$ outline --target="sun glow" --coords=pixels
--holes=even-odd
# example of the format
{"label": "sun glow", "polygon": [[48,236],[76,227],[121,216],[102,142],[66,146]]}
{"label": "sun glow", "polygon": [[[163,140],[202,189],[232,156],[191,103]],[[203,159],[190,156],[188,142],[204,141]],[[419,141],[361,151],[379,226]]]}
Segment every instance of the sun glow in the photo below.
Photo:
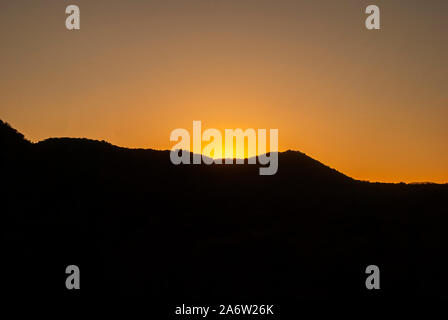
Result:
{"label": "sun glow", "polygon": [[[278,129],[269,129],[269,148],[267,148],[267,129],[254,129],[250,128],[243,131],[241,128],[233,129],[224,129],[224,140],[221,131],[212,128],[202,131],[201,121],[193,121],[192,147],[189,130],[181,128],[175,129],[170,133],[170,141],[178,142],[171,148],[170,157],[171,162],[175,165],[184,164],[199,164],[203,163],[208,164],[241,164],[245,163],[244,158],[248,158],[247,164],[256,164],[257,162],[263,166],[259,168],[259,175],[273,175],[277,172],[278,166],[278,153],[273,151],[278,151]],[[188,149],[193,151],[193,160],[191,161],[189,152],[185,152]],[[268,155],[268,151],[272,151]],[[224,162],[221,158],[225,158]]]}
{"label": "sun glow", "polygon": [[278,129],[254,129],[250,128],[244,130],[239,128],[235,129],[224,129],[224,136],[220,130],[212,128],[202,130],[202,125],[201,121],[193,121],[192,139],[189,131],[181,128],[175,129],[171,132],[170,141],[174,141],[178,142],[172,148],[172,150],[189,150],[196,154],[201,154],[213,159],[242,159],[254,157],[270,152],[278,152]]}

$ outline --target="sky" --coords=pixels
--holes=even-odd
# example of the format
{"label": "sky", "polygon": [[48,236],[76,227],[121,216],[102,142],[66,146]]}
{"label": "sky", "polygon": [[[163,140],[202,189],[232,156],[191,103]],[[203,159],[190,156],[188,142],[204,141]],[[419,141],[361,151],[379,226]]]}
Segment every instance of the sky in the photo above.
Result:
{"label": "sky", "polygon": [[[442,0],[330,0],[326,1],[252,0],[94,0],[55,1],[51,0],[1,0],[0,5],[0,119],[6,121],[34,142],[50,137],[84,137],[109,141],[118,146],[163,149],[169,149],[175,144],[169,140],[171,131],[177,128],[192,130],[192,120],[201,120],[203,129],[250,128],[279,129],[279,150],[298,150],[356,179],[386,182],[448,182],[448,66],[447,19],[448,1]],[[81,12],[81,30],[70,31],[65,28],[65,6],[77,4]],[[365,29],[365,7],[376,4],[381,9],[381,30]]]}

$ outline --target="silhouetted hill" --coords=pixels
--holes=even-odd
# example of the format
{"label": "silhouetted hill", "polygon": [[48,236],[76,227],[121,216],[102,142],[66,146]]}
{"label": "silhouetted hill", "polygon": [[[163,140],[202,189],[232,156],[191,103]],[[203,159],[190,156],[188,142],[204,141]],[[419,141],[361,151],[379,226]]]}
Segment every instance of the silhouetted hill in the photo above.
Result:
{"label": "silhouetted hill", "polygon": [[9,124],[0,120],[0,144],[1,148],[0,153],[0,165],[7,161],[12,162],[20,159],[18,158],[23,158],[23,152],[32,144],[27,140],[25,139],[23,135],[16,130],[12,128]]}
{"label": "silhouetted hill", "polygon": [[23,135],[13,128],[7,123],[0,120],[0,142],[2,147],[21,145],[28,143],[30,142],[26,140],[25,139]]}
{"label": "silhouetted hill", "polygon": [[[2,216],[6,249],[4,262],[6,282],[1,288],[11,294],[33,293],[46,294],[77,294],[64,289],[65,267],[70,264],[79,264],[82,274],[82,292],[84,296],[109,295],[141,295],[172,301],[199,299],[255,299],[274,300],[316,297],[416,297],[446,297],[446,253],[448,241],[448,185],[373,184],[354,180],[299,152],[291,151],[279,153],[279,170],[275,176],[259,176],[258,165],[171,165],[168,151],[120,148],[103,141],[67,138],[49,139],[33,144],[26,141],[22,135],[2,122],[0,133],[2,164]],[[365,290],[365,267],[371,264],[379,265],[382,272],[382,289],[375,292]],[[31,268],[38,276],[31,287],[26,276]]]}

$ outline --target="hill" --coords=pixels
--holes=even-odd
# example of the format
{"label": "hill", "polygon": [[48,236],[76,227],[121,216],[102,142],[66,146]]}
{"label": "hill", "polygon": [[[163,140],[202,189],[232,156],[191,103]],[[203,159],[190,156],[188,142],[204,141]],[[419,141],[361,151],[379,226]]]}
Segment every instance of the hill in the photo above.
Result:
{"label": "hill", "polygon": [[[354,180],[299,152],[290,151],[279,154],[279,172],[273,176],[259,176],[257,165],[171,165],[168,151],[120,148],[106,142],[86,139],[52,138],[36,143],[27,142],[20,133],[1,121],[0,126],[0,153],[2,160],[2,221],[6,248],[4,263],[6,282],[1,288],[14,296],[38,292],[42,295],[77,294],[64,289],[65,267],[71,264],[78,264],[83,275],[82,290],[84,296],[111,295],[142,295],[169,301],[183,301],[195,299],[265,299],[275,300],[311,298],[410,297],[445,297],[447,261],[448,186],[427,184],[418,185],[369,183]],[[374,292],[365,289],[365,267],[371,264],[377,264],[382,272],[382,289]],[[30,287],[26,275],[30,268],[39,275]]]}

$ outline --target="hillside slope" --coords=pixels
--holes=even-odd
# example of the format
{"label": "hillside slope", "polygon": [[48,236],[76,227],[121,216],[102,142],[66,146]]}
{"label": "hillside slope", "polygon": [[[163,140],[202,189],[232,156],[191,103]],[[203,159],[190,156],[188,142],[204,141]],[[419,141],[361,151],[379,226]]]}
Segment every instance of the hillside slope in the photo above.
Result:
{"label": "hillside slope", "polygon": [[[448,185],[371,184],[354,180],[297,151],[279,153],[279,172],[273,176],[259,176],[257,165],[171,165],[168,151],[120,148],[104,142],[85,139],[53,138],[32,145],[11,128],[2,124],[0,144],[2,159],[2,227],[4,231],[6,282],[1,289],[17,295],[36,292],[49,295],[72,294],[64,291],[65,267],[70,264],[80,265],[83,273],[83,295],[143,295],[171,301],[190,299],[297,299],[313,297],[357,298],[374,294],[381,297],[446,297],[446,262],[448,210]],[[382,269],[383,289],[373,293],[365,289],[365,266],[376,263]],[[38,276],[30,287],[26,275],[31,265]]]}

